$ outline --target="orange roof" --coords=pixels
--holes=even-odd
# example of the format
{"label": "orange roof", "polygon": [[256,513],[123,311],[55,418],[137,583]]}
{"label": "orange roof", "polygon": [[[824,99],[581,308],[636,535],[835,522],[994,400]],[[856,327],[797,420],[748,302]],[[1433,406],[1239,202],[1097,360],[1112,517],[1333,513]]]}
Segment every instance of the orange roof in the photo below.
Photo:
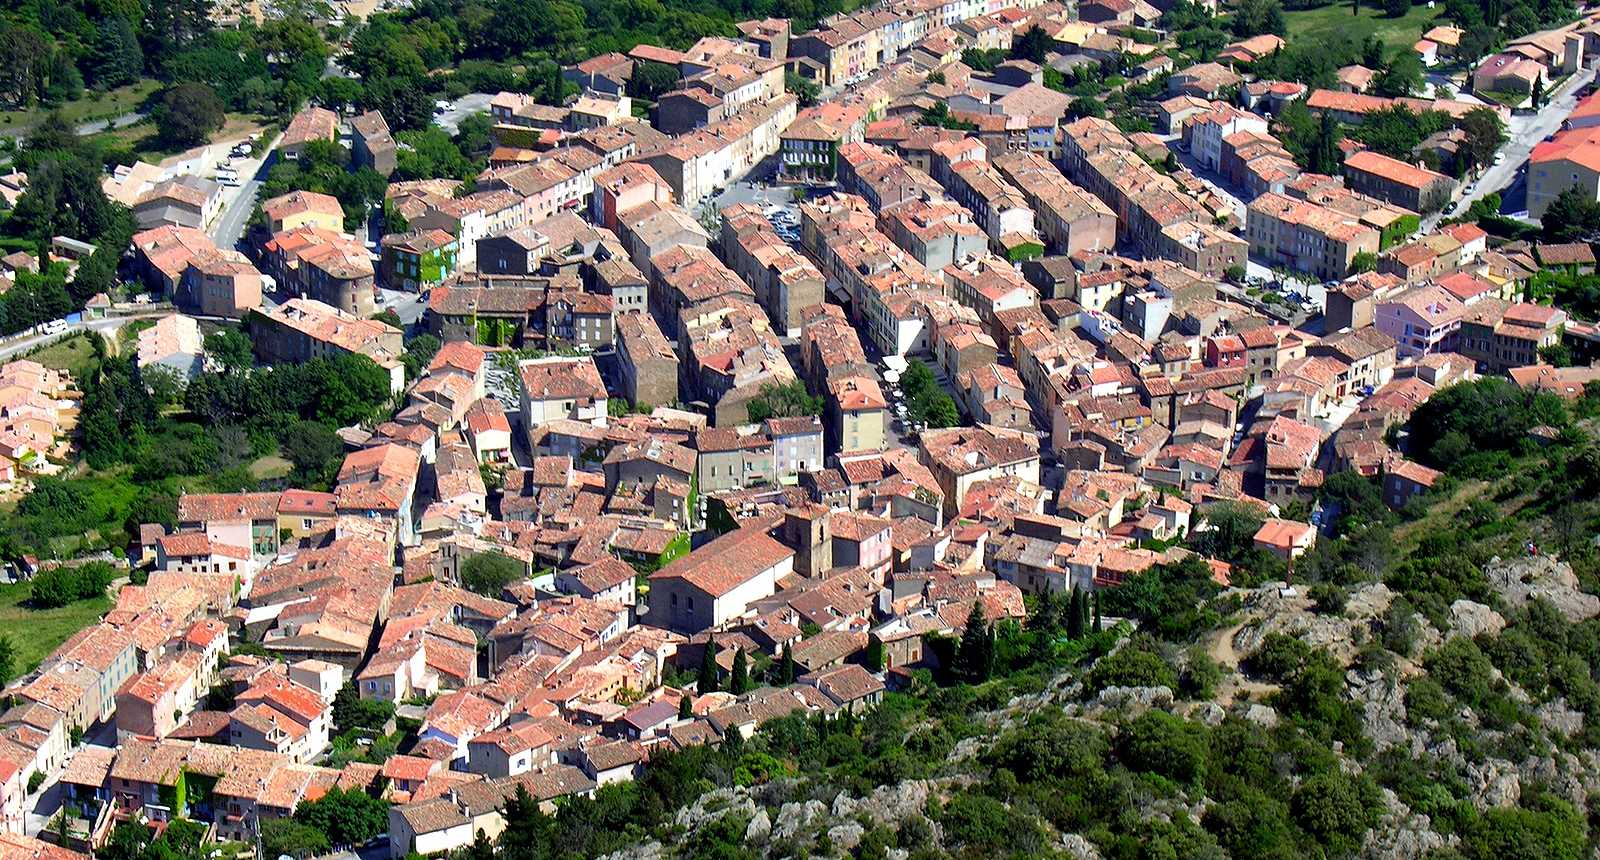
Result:
{"label": "orange roof", "polygon": [[1449,181],[1449,177],[1381,154],[1371,150],[1363,150],[1346,157],[1344,164],[1347,170],[1352,169],[1375,175],[1412,188],[1423,188],[1439,180]]}
{"label": "orange roof", "polygon": [[1312,525],[1295,521],[1273,518],[1267,518],[1254,536],[1255,542],[1286,550],[1293,548],[1303,543],[1315,533]]}

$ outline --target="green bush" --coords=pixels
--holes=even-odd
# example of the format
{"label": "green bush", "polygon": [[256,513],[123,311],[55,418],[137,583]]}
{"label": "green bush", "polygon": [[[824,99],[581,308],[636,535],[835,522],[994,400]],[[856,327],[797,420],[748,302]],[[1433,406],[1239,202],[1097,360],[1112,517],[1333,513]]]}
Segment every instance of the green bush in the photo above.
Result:
{"label": "green bush", "polygon": [[95,561],[73,566],[57,566],[40,571],[31,582],[30,602],[38,608],[59,608],[74,602],[103,596],[115,576],[115,571],[108,563]]}

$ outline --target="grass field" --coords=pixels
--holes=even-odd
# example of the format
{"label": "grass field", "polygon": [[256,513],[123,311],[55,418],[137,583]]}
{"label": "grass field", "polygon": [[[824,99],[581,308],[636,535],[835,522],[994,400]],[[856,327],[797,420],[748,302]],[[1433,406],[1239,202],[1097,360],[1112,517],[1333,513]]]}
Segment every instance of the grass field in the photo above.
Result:
{"label": "grass field", "polygon": [[144,80],[137,83],[100,94],[89,92],[84,97],[52,108],[39,106],[0,113],[0,132],[13,134],[33,126],[52,110],[59,110],[68,123],[77,125],[98,120],[110,119],[140,109],[148,99],[160,89],[160,84],[153,80]]}
{"label": "grass field", "polygon": [[1428,9],[1424,4],[1414,5],[1406,15],[1398,18],[1387,17],[1381,9],[1368,6],[1376,0],[1366,0],[1358,15],[1351,15],[1350,3],[1344,2],[1318,8],[1284,12],[1291,43],[1321,42],[1330,43],[1342,38],[1349,38],[1358,44],[1364,42],[1368,35],[1376,34],[1389,51],[1412,45],[1430,27],[1443,8]]}
{"label": "grass field", "polygon": [[[154,121],[147,120],[121,128],[100,132],[91,138],[97,142],[110,146],[126,147],[141,159],[154,163],[187,150],[166,146],[160,141]],[[255,116],[229,113],[223,128],[211,135],[210,141],[224,141],[241,139],[252,133],[266,128],[265,122]]]}
{"label": "grass field", "polygon": [[259,480],[273,479],[287,477],[294,469],[293,463],[280,456],[274,454],[259,458],[248,465],[251,476]]}
{"label": "grass field", "polygon": [[70,373],[75,381],[82,382],[89,371],[94,367],[96,360],[90,337],[101,337],[94,333],[84,333],[56,342],[45,347],[27,357],[49,368]]}
{"label": "grass field", "polygon": [[26,604],[31,588],[27,583],[0,585],[0,634],[9,637],[15,652],[15,668],[20,673],[30,670],[72,634],[96,622],[111,607],[111,601],[105,597],[74,603],[58,609],[31,609]]}

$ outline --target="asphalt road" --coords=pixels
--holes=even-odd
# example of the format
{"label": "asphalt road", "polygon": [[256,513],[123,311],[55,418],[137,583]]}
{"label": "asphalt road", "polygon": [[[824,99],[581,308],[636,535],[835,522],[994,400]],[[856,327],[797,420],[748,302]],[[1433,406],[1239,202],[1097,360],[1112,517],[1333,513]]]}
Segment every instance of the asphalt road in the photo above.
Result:
{"label": "asphalt road", "polygon": [[[1501,150],[1505,157],[1501,163],[1490,167],[1478,180],[1473,192],[1462,197],[1448,212],[1453,215],[1465,210],[1473,201],[1511,186],[1536,145],[1558,130],[1577,104],[1577,92],[1595,77],[1595,69],[1583,68],[1573,75],[1562,88],[1543,108],[1532,114],[1513,115],[1508,125],[1508,142]],[[1436,214],[1425,219],[1422,225],[1423,233],[1429,230],[1444,216]]]}
{"label": "asphalt road", "polygon": [[472,114],[488,111],[493,95],[485,93],[471,93],[454,101],[448,109],[435,114],[434,121],[440,128],[453,135],[457,132],[458,124],[461,120]]}
{"label": "asphalt road", "polygon": [[0,342],[0,360],[8,360],[43,345],[79,332],[90,331],[105,333],[114,332],[130,320],[173,313],[169,308],[144,313],[96,319],[69,324],[66,331],[52,335],[43,334],[27,335]]}
{"label": "asphalt road", "polygon": [[212,239],[219,248],[235,248],[242,238],[248,221],[252,213],[263,182],[276,158],[276,149],[282,134],[274,139],[261,157],[244,160],[238,165],[242,174],[253,168],[248,177],[233,193],[213,222],[210,232]]}

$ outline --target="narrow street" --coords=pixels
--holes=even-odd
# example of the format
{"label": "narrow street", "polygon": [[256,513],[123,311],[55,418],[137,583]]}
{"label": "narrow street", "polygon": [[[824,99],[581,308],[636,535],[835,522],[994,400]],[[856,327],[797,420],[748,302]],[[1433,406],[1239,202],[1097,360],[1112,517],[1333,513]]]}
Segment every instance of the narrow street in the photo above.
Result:
{"label": "narrow street", "polygon": [[[1477,181],[1476,187],[1443,213],[1432,214],[1423,220],[1422,231],[1427,233],[1447,213],[1453,216],[1465,211],[1473,201],[1513,185],[1535,146],[1560,128],[1577,104],[1577,92],[1595,78],[1596,69],[1581,67],[1543,107],[1533,114],[1514,114],[1508,125],[1508,141],[1500,151],[1505,156],[1501,163],[1490,166]],[[1503,214],[1518,215],[1520,211],[1503,211]],[[1525,211],[1525,206],[1519,205],[1519,210]]]}
{"label": "narrow street", "polygon": [[241,177],[248,176],[232,193],[222,211],[218,214],[209,231],[218,248],[235,248],[243,237],[249,219],[254,210],[261,187],[276,158],[277,148],[282,135],[275,137],[261,156],[244,160],[239,164]]}

